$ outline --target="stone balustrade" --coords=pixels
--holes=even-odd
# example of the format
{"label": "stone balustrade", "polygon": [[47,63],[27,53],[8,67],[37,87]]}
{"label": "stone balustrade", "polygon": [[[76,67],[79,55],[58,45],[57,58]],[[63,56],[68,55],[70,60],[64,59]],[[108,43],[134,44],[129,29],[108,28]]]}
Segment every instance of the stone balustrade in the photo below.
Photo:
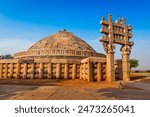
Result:
{"label": "stone balustrade", "polygon": [[97,81],[104,81],[106,78],[106,59],[99,58],[91,57],[89,58],[87,58],[81,61],[80,75],[80,79],[87,80],[90,82]]}
{"label": "stone balustrade", "polygon": [[0,60],[0,79],[32,79],[30,80],[37,79],[82,79],[90,81],[88,82],[96,81],[100,81],[105,80],[106,74],[106,59],[104,58],[91,57],[89,58],[81,60],[76,60],[58,59],[40,59],[26,60],[12,59],[14,60]]}
{"label": "stone balustrade", "polygon": [[38,50],[33,50],[20,52],[15,54],[14,57],[15,58],[21,58],[34,57],[41,56],[39,57],[46,56],[68,56],[66,57],[72,56],[74,56],[81,57],[79,56],[84,57],[90,57],[92,56],[99,57],[103,56],[101,54],[87,51],[68,50],[57,50],[53,49],[47,50],[43,50],[39,49],[41,50],[36,49]]}

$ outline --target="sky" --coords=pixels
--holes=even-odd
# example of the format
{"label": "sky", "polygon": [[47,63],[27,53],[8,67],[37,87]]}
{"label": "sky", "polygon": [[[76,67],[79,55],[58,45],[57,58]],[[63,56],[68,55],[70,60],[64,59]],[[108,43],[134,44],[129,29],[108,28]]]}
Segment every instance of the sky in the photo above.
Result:
{"label": "sky", "polygon": [[[117,20],[118,16],[127,18],[127,24],[132,24],[133,28],[132,34],[135,36],[131,39],[135,44],[132,49],[131,58],[138,59],[139,61],[139,66],[137,69],[145,70],[150,69],[150,35],[149,37],[150,31],[150,1],[148,0],[0,0],[0,55],[7,54],[13,54],[17,52],[26,50],[33,44],[39,40],[49,35],[54,34],[61,30],[66,29],[70,32],[72,32],[77,36],[84,40],[88,43],[97,51],[105,54],[102,45],[99,40],[102,35],[99,31],[101,27],[100,22],[102,15],[106,18],[109,13],[113,14],[113,21]],[[115,58],[117,59],[121,58],[120,46],[117,45],[116,49]]]}

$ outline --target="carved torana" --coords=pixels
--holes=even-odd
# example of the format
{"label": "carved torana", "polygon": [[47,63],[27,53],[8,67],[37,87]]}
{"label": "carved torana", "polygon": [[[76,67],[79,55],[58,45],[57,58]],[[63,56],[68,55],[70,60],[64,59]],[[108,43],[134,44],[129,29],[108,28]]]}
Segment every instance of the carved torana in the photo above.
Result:
{"label": "carved torana", "polygon": [[130,80],[129,76],[130,70],[130,59],[131,47],[135,44],[131,41],[130,40],[133,36],[131,32],[132,30],[132,26],[130,25],[127,26],[126,23],[126,18],[120,18],[120,17],[114,22],[112,22],[112,16],[110,13],[108,16],[108,20],[104,20],[106,19],[103,17],[100,23],[102,26],[100,32],[104,34],[106,36],[104,36],[99,40],[103,43],[103,47],[106,53],[107,65],[106,69],[107,71],[106,77],[107,81],[114,81],[115,77],[114,55],[115,45],[113,44],[120,44],[122,46],[120,50],[122,53],[122,59],[123,79],[124,81],[128,81]]}

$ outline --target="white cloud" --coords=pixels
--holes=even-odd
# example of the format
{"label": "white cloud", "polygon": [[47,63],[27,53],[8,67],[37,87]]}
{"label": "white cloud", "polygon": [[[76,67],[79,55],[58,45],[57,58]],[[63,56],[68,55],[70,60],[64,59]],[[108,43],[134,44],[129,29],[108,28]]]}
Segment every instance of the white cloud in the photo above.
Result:
{"label": "white cloud", "polygon": [[24,51],[28,49],[34,42],[32,40],[28,40],[14,39],[0,39],[0,55],[7,54],[13,54],[20,51]]}

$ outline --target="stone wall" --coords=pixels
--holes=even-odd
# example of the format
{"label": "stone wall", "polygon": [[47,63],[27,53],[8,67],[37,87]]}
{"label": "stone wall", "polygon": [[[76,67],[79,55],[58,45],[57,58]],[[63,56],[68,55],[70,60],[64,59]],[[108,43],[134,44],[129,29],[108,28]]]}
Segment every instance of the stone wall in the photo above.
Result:
{"label": "stone wall", "polygon": [[0,79],[82,79],[90,81],[100,81],[105,80],[106,75],[106,71],[105,66],[106,62],[105,58],[104,58],[90,57],[92,58],[88,58],[81,61],[80,60],[76,60],[56,59],[30,59],[32,60],[27,59],[19,60],[20,59],[4,60],[0,60]]}

